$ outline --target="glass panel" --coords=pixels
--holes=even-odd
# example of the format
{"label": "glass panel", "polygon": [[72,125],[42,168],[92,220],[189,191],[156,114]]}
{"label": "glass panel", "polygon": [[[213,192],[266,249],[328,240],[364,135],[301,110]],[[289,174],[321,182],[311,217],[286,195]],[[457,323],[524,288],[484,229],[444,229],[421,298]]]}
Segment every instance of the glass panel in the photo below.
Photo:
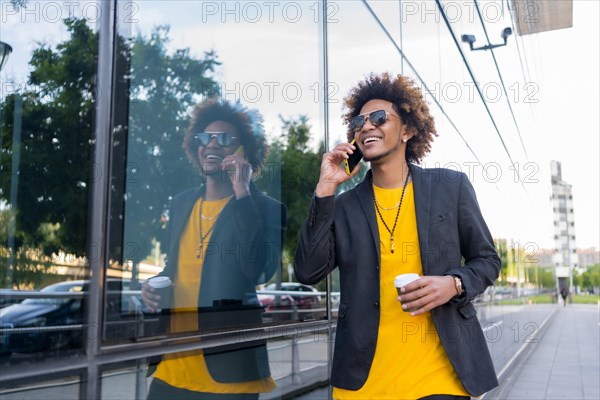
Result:
{"label": "glass panel", "polygon": [[[121,24],[117,40],[116,87],[111,180],[110,261],[107,270],[107,302],[105,344],[130,340],[151,340],[163,335],[220,334],[260,325],[325,317],[325,286],[309,286],[296,283],[290,263],[318,176],[322,147],[318,98],[320,93],[318,26],[314,17],[316,3],[271,4],[234,2],[176,1],[121,3],[120,12],[130,3],[135,11],[128,24]],[[158,364],[156,374],[165,381],[207,392],[268,392],[273,389],[266,342],[241,340],[238,345],[173,355]],[[116,282],[112,298],[110,281]],[[196,373],[179,374],[186,369]]]}
{"label": "glass panel", "polygon": [[49,378],[46,372],[44,379],[36,378],[14,385],[4,385],[0,391],[0,397],[4,400],[19,400],[23,399],[32,400],[61,399],[68,400],[80,399],[80,390],[81,376],[77,375],[72,375],[53,378]]}
{"label": "glass panel", "polygon": [[117,364],[113,364],[103,367],[101,374],[100,386],[101,388],[101,398],[104,400],[110,400],[145,399],[147,395],[147,388],[151,380],[149,376],[147,359],[141,359]]}
{"label": "glass panel", "polygon": [[0,39],[13,48],[1,71],[0,120],[0,306],[7,306],[0,310],[0,351],[3,364],[25,362],[77,352],[83,345],[84,314],[88,274],[86,252],[88,189],[95,173],[91,165],[95,108],[98,35],[96,28],[98,3],[89,1],[57,2],[3,1]]}
{"label": "glass panel", "polygon": [[[314,97],[319,95],[318,29],[312,4],[286,6],[278,18],[269,19],[267,6],[222,3],[185,1],[166,4],[154,2],[135,3],[135,18],[118,34],[117,91],[128,96],[115,96],[116,111],[114,133],[110,241],[111,263],[107,271],[109,279],[121,280],[132,290],[120,304],[122,315],[139,322],[129,337],[167,332],[169,310],[176,309],[189,316],[189,327],[177,329],[179,333],[208,329],[230,329],[266,322],[323,318],[325,286],[316,288],[295,283],[290,262],[319,171],[319,109]],[[143,304],[137,291],[148,278],[158,275],[169,277],[177,290],[166,289],[160,306],[146,296]],[[125,338],[129,333],[105,332],[105,339]],[[275,25],[285,40],[269,35]],[[166,325],[156,324],[159,309]],[[254,11],[266,18],[250,21]],[[239,42],[230,39],[244,37],[243,52]],[[235,176],[221,168],[238,169]],[[243,60],[257,61],[254,67]]]}
{"label": "glass panel", "polygon": [[[249,383],[237,384],[236,393],[246,399],[278,399],[290,397],[291,392],[298,396],[299,384],[306,388],[327,383],[328,369],[328,341],[332,339],[325,333],[317,333],[298,335],[295,330],[290,330],[289,334],[283,337],[262,342],[261,347],[268,359],[268,363],[265,367],[268,378],[264,379],[261,384]],[[101,381],[102,399],[117,399],[121,400],[145,398],[151,399],[176,398],[183,398],[184,393],[165,382],[164,368],[156,364],[161,358],[143,359],[106,366],[103,369]],[[220,387],[221,390],[227,390],[226,383],[219,382],[219,375],[211,375],[203,368],[186,371],[195,374],[195,385],[200,392],[203,388]],[[224,393],[225,399],[236,399],[231,391]],[[189,357],[197,357],[202,351],[189,352]],[[238,364],[231,364],[227,367],[242,371]],[[214,353],[217,349],[205,349],[204,353]],[[235,386],[229,383],[229,389]],[[309,398],[327,398],[313,396]],[[165,354],[164,358],[173,357]],[[261,393],[252,393],[261,390]]]}

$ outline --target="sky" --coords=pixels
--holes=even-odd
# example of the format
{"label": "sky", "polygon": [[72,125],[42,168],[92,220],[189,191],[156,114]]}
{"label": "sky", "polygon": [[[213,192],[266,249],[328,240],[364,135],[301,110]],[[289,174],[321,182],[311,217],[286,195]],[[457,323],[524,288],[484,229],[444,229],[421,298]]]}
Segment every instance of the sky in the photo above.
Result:
{"label": "sky", "polygon": [[[446,166],[467,173],[476,190],[480,205],[493,236],[545,248],[553,247],[552,211],[550,204],[550,160],[561,161],[564,180],[573,186],[577,244],[579,248],[600,247],[599,183],[600,179],[599,70],[600,34],[598,24],[600,2],[592,0],[574,0],[572,28],[520,37],[514,34],[508,38],[508,45],[494,51],[523,141],[523,146],[509,110],[490,52],[470,52],[466,44],[460,45],[484,94],[500,135],[494,127],[444,23],[435,12],[435,3],[431,1],[388,1],[367,2],[439,100],[450,120],[444,116],[430,95],[426,94],[439,134],[431,153],[424,161],[425,166]],[[319,56],[323,51],[321,20],[317,2],[229,2],[225,9],[222,2],[162,1],[136,1],[119,5],[121,31],[148,34],[156,25],[170,25],[171,49],[190,48],[191,54],[200,57],[209,49],[215,49],[222,63],[214,77],[224,82],[222,89],[228,98],[237,98],[264,114],[267,132],[272,136],[279,134],[279,116],[309,115],[316,144],[328,127],[331,147],[344,138],[345,129],[341,122],[342,100],[352,86],[369,73],[387,71],[415,76],[361,1],[330,2],[327,15],[328,29],[329,124],[325,125],[322,94],[318,88],[326,69]],[[87,16],[93,26],[99,9],[94,2],[80,2],[69,11],[65,2],[30,2],[28,14],[10,12],[7,0],[0,0],[0,39],[11,44],[15,50],[1,75],[3,95],[25,84],[31,50],[41,42],[55,44],[66,38],[60,19],[70,12]],[[456,36],[469,33],[477,37],[476,45],[484,45],[485,35],[470,1],[443,1]],[[500,33],[511,22],[504,3],[492,1],[480,1],[491,42],[501,42]],[[484,166],[478,165],[460,135],[466,140]],[[512,162],[499,137],[504,141]],[[524,68],[519,60],[519,47]]]}

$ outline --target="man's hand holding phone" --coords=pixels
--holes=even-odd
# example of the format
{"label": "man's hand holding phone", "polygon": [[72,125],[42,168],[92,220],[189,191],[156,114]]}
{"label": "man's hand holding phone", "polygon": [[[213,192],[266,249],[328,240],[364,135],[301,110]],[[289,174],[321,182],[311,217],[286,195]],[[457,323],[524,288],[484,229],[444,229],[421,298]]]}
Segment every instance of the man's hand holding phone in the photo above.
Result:
{"label": "man's hand holding phone", "polygon": [[315,190],[316,197],[324,197],[334,195],[338,185],[351,179],[361,169],[359,164],[348,174],[345,167],[341,164],[350,158],[353,154],[360,151],[356,145],[351,143],[340,143],[333,149],[323,155],[321,166],[319,181]]}
{"label": "man's hand holding phone", "polygon": [[252,175],[252,165],[245,159],[243,146],[240,146],[234,153],[224,158],[222,162],[222,168],[227,171],[228,174],[231,181],[234,192],[237,200],[250,194],[249,186]]}

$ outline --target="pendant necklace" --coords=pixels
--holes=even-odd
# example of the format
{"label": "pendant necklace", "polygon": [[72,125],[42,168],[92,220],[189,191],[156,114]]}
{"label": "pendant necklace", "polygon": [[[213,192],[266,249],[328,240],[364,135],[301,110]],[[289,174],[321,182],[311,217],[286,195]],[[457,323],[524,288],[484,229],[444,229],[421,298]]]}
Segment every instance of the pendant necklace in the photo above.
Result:
{"label": "pendant necklace", "polygon": [[213,223],[205,234],[203,234],[202,222],[203,218],[205,220],[212,221],[216,219],[227,203],[212,217],[207,217],[203,215],[204,196],[200,198],[200,208],[199,229],[200,239],[197,251],[196,252],[196,258],[198,259],[202,258],[203,252],[203,245],[208,236],[210,235],[216,223],[216,221]]}
{"label": "pendant necklace", "polygon": [[410,175],[410,171],[409,169],[404,183],[400,200],[397,205],[397,211],[396,215],[392,229],[389,228],[382,215],[380,209],[380,207],[386,210],[390,210],[396,208],[396,206],[391,208],[385,208],[380,206],[377,200],[375,193],[374,184],[372,182],[372,193],[375,206],[377,212],[386,229],[390,234],[390,245],[391,253],[394,253],[395,247],[394,237],[394,233],[396,228],[399,215],[406,188]]}

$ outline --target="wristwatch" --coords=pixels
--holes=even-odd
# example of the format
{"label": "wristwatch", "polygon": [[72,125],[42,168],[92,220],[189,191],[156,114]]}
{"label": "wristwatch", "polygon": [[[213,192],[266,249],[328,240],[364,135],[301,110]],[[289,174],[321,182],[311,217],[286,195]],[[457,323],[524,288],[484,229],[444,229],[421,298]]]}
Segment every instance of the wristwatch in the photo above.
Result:
{"label": "wristwatch", "polygon": [[457,295],[455,296],[461,296],[464,292],[463,285],[462,287],[462,282],[461,278],[457,276],[453,276],[455,284],[456,292],[457,290]]}

